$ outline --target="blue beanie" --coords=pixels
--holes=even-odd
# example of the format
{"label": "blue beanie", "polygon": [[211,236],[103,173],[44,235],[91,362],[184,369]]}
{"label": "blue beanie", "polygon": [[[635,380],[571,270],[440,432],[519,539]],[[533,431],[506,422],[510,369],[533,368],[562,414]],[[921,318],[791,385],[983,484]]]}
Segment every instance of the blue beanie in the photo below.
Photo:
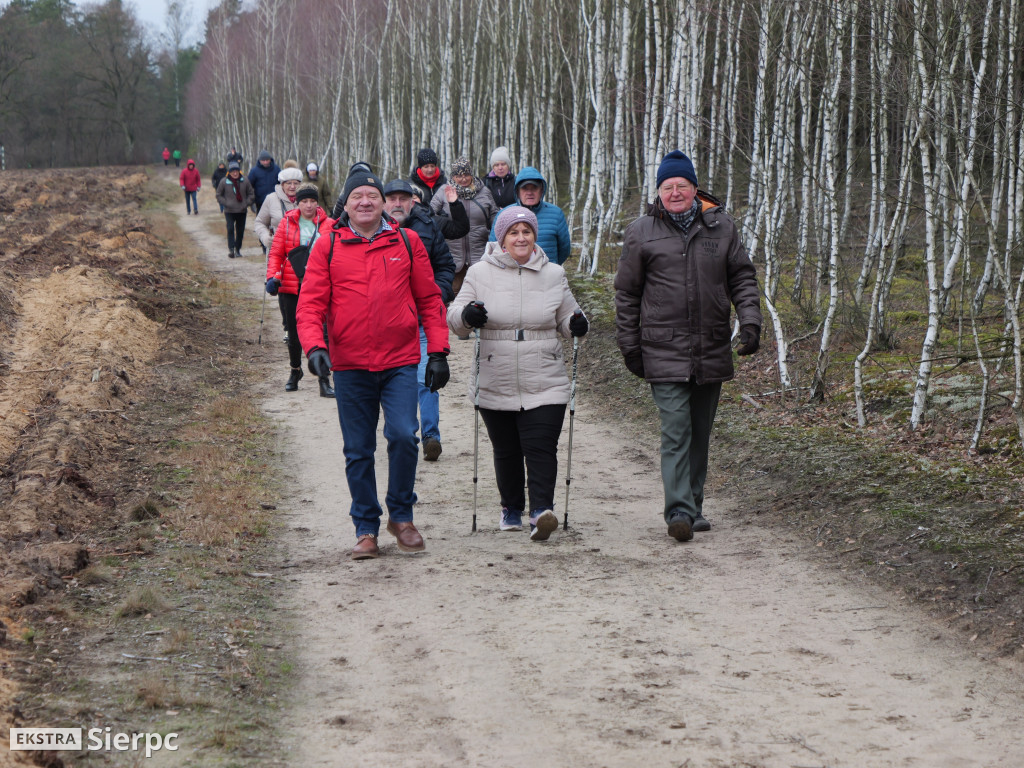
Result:
{"label": "blue beanie", "polygon": [[695,187],[699,185],[692,161],[680,150],[674,150],[665,155],[658,169],[656,180],[656,187],[660,187],[667,178],[682,177],[692,182]]}

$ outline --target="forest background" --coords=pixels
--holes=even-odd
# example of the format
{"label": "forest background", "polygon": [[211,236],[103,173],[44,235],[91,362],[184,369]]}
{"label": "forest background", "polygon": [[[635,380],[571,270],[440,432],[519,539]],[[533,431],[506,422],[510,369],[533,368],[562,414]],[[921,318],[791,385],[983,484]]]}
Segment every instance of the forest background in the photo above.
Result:
{"label": "forest background", "polygon": [[4,7],[0,29],[0,135],[8,168],[153,162],[164,145],[183,149],[209,170],[234,145],[250,159],[266,147],[277,157],[318,161],[337,186],[352,161],[367,160],[387,176],[407,175],[418,147],[433,146],[445,163],[465,153],[482,176],[492,147],[507,145],[515,166],[536,165],[549,181],[548,199],[564,206],[579,254],[578,269],[589,275],[613,271],[622,229],[652,197],[657,162],[666,151],[680,146],[694,157],[703,188],[719,197],[740,223],[747,249],[761,273],[775,384],[765,397],[807,403],[843,402],[847,418],[863,429],[883,419],[921,431],[940,413],[956,422],[958,444],[972,452],[1020,453],[1024,432],[1021,344],[1024,202],[1024,63],[1019,54],[1024,9],[1018,0],[729,0],[719,3],[672,0],[582,0],[555,2],[460,0],[306,0],[224,0],[202,20],[202,43],[188,47],[191,7],[181,0],[167,2],[167,23],[155,35],[119,0],[78,7],[65,0],[14,0]]}

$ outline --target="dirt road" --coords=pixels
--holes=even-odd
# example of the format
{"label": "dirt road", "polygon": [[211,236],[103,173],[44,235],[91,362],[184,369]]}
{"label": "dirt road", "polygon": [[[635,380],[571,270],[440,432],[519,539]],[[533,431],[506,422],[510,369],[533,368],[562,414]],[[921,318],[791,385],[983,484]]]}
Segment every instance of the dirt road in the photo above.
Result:
{"label": "dirt road", "polygon": [[[473,344],[452,339],[452,380],[441,396],[443,454],[439,462],[418,464],[416,521],[427,540],[427,553],[403,556],[383,533],[384,555],[376,561],[350,562],[346,553],[354,542],[335,405],[318,397],[315,379],[308,374],[294,395],[283,392],[288,369],[276,304],[269,299],[262,349],[265,412],[281,425],[281,471],[291,492],[280,512],[287,556],[278,582],[299,661],[294,698],[282,724],[281,765],[298,766],[723,766],[1021,766],[1024,762],[1024,700],[1019,667],[981,658],[921,612],[803,558],[796,544],[774,532],[770,520],[738,523],[733,500],[713,496],[705,509],[715,528],[684,545],[667,538],[661,519],[657,446],[636,439],[630,425],[599,420],[586,390],[578,398],[569,529],[546,543],[531,543],[526,533],[499,533],[490,447],[481,428],[480,531],[471,534],[473,410],[465,395]],[[207,257],[210,270],[260,295],[264,260],[250,235],[245,259],[227,260],[222,236],[210,235],[208,215],[180,219]],[[385,443],[379,438],[378,477],[386,465]],[[559,479],[558,512],[561,518],[564,488]]]}

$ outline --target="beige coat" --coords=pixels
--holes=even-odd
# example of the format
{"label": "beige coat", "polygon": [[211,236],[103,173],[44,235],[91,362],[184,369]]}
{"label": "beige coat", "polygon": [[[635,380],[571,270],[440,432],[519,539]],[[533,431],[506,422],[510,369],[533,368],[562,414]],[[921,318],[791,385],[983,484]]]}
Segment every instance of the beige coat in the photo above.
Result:
{"label": "beige coat", "polygon": [[[489,242],[480,261],[470,266],[459,294],[449,308],[447,316],[450,329],[458,335],[472,332],[463,322],[462,314],[466,304],[482,301],[487,311],[487,323],[480,331],[479,407],[495,410],[515,411],[547,405],[569,403],[570,388],[560,336],[570,338],[569,319],[580,308],[571,293],[563,267],[551,262],[538,246],[528,263],[520,267],[496,242]],[[472,372],[469,379],[470,398],[475,395],[475,379]]]}
{"label": "beige coat", "polygon": [[275,188],[274,192],[266,197],[256,217],[254,225],[254,231],[261,243],[269,250],[273,240],[273,235],[285,213],[297,208],[297,204],[290,201],[279,183]]}

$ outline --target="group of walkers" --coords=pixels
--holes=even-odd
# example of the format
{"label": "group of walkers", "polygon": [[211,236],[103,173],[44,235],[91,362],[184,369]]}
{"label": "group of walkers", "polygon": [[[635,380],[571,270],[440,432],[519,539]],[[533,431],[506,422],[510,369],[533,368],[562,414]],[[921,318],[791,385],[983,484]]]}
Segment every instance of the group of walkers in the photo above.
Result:
{"label": "group of walkers", "polygon": [[[442,453],[438,391],[448,382],[449,330],[461,339],[474,338],[474,360],[468,390],[490,439],[500,502],[499,531],[515,531],[529,525],[531,540],[544,541],[559,527],[554,505],[558,442],[571,392],[561,341],[586,335],[590,323],[572,294],[562,265],[570,254],[570,235],[563,211],[545,199],[547,183],[540,171],[528,166],[514,174],[508,150],[497,146],[485,176],[477,176],[466,156],[451,161],[446,176],[433,149],[420,149],[411,176],[383,182],[366,162],[352,164],[340,195],[334,200],[315,163],[307,164],[305,175],[293,160],[280,169],[268,151],[261,152],[248,177],[241,176],[241,157],[233,150],[213,178],[226,219],[230,258],[239,257],[247,209],[257,210],[255,231],[267,255],[266,293],[277,297],[288,342],[290,373],[284,389],[295,392],[302,377],[302,351],[324,397],[336,398],[356,540],[352,559],[377,558],[382,509],[376,490],[374,459],[378,418],[383,411],[388,449],[387,529],[403,552],[421,552],[426,546],[413,521],[414,483],[420,441],[426,461],[437,461]],[[657,195],[647,212],[627,228],[615,281],[616,337],[627,369],[649,382],[662,422],[661,466],[665,500],[663,514],[669,535],[682,542],[711,527],[702,514],[710,435],[723,382],[733,377],[731,310],[737,308],[741,355],[757,352],[762,322],[756,273],[740,241],[734,221],[716,199],[699,190],[694,164],[678,149],[664,156],[657,173]]]}

